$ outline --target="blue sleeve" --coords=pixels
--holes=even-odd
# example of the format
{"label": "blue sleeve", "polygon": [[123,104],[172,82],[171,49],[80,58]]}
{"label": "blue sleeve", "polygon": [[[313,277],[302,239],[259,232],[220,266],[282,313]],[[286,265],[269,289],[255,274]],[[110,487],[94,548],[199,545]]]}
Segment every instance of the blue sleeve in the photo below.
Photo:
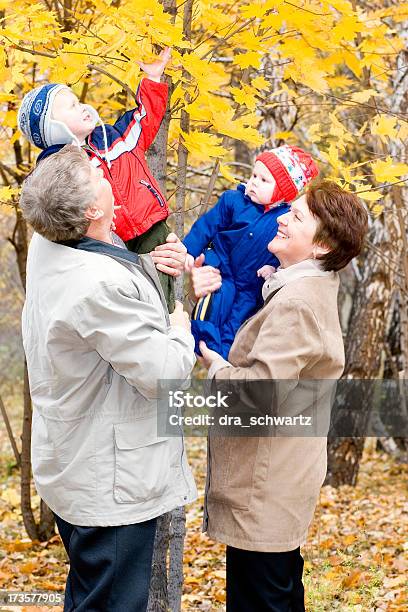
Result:
{"label": "blue sleeve", "polygon": [[224,192],[221,196],[215,206],[199,218],[193,225],[191,229],[185,237],[183,242],[187,249],[188,253],[195,257],[199,256],[215,236],[221,229],[225,229],[230,225],[231,221],[232,206],[229,201],[228,192]]}

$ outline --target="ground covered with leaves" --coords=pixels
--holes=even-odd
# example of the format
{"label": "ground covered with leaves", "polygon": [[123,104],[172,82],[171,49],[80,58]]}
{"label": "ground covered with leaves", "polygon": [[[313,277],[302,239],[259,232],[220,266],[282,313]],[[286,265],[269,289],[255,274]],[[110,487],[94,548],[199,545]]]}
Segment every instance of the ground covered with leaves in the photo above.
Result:
{"label": "ground covered with leaves", "polygon": [[[405,612],[408,608],[407,578],[408,574],[408,531],[407,466],[397,464],[388,457],[375,451],[365,453],[358,484],[355,488],[344,486],[337,490],[330,487],[323,488],[307,544],[303,550],[305,561],[305,582],[307,597],[307,610],[311,612],[339,610],[343,612]],[[27,590],[63,591],[67,567],[66,555],[57,535],[47,543],[32,542],[26,537],[19,508],[19,474],[13,467],[13,460],[5,433],[0,431],[0,590],[22,591]],[[202,509],[205,478],[205,439],[191,437],[188,441],[190,459],[197,481],[200,495],[199,500],[187,509],[187,532],[184,561],[185,565],[185,579],[182,610],[223,610],[225,606],[225,580],[224,547],[209,540],[201,531]],[[29,612],[36,610],[63,610],[59,607],[43,608],[31,607],[21,608],[6,607],[0,610],[14,610]],[[39,506],[39,497],[34,497],[35,505]]]}

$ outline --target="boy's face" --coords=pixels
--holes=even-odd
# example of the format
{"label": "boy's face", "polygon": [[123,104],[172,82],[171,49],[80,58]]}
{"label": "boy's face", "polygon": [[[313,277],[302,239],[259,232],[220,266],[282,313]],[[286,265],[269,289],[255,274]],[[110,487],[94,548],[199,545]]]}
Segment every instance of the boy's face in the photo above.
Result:
{"label": "boy's face", "polygon": [[246,186],[245,192],[253,202],[264,205],[267,205],[271,203],[276,184],[276,182],[273,176],[266,166],[260,161],[256,161],[250,178]]}
{"label": "boy's face", "polygon": [[95,122],[90,113],[84,105],[80,103],[76,95],[68,88],[59,91],[55,97],[52,109],[52,118],[57,121],[64,123],[79,140],[81,142],[91,133],[95,126]]}

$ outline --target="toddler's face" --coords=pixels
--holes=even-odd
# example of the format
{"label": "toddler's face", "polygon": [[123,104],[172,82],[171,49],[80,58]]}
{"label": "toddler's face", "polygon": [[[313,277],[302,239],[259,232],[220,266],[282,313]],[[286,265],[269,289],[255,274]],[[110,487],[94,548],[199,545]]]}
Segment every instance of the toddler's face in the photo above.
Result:
{"label": "toddler's face", "polygon": [[245,192],[253,202],[260,204],[267,205],[271,203],[272,197],[276,186],[276,182],[273,176],[266,166],[260,161],[256,161],[250,178],[246,186]]}
{"label": "toddler's face", "polygon": [[63,122],[81,142],[91,133],[95,126],[95,122],[86,106],[80,103],[76,95],[68,88],[59,91],[55,97],[52,109],[52,118],[57,121]]}

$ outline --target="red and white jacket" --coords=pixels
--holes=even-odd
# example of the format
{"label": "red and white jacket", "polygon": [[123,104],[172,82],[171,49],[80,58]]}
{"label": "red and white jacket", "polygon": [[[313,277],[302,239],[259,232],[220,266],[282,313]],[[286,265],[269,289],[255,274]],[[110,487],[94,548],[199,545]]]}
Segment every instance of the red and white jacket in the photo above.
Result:
{"label": "red and white jacket", "polygon": [[144,233],[159,221],[167,218],[169,214],[168,204],[157,183],[150,171],[146,162],[145,153],[154,140],[166,111],[168,90],[167,84],[153,81],[147,78],[143,78],[138,88],[136,96],[138,107],[126,112],[112,125],[105,125],[108,149],[106,155],[102,127],[97,126],[87,139],[85,149],[89,156],[92,164],[103,169],[104,176],[111,184],[116,205],[122,206],[116,213],[116,232],[125,242]]}

